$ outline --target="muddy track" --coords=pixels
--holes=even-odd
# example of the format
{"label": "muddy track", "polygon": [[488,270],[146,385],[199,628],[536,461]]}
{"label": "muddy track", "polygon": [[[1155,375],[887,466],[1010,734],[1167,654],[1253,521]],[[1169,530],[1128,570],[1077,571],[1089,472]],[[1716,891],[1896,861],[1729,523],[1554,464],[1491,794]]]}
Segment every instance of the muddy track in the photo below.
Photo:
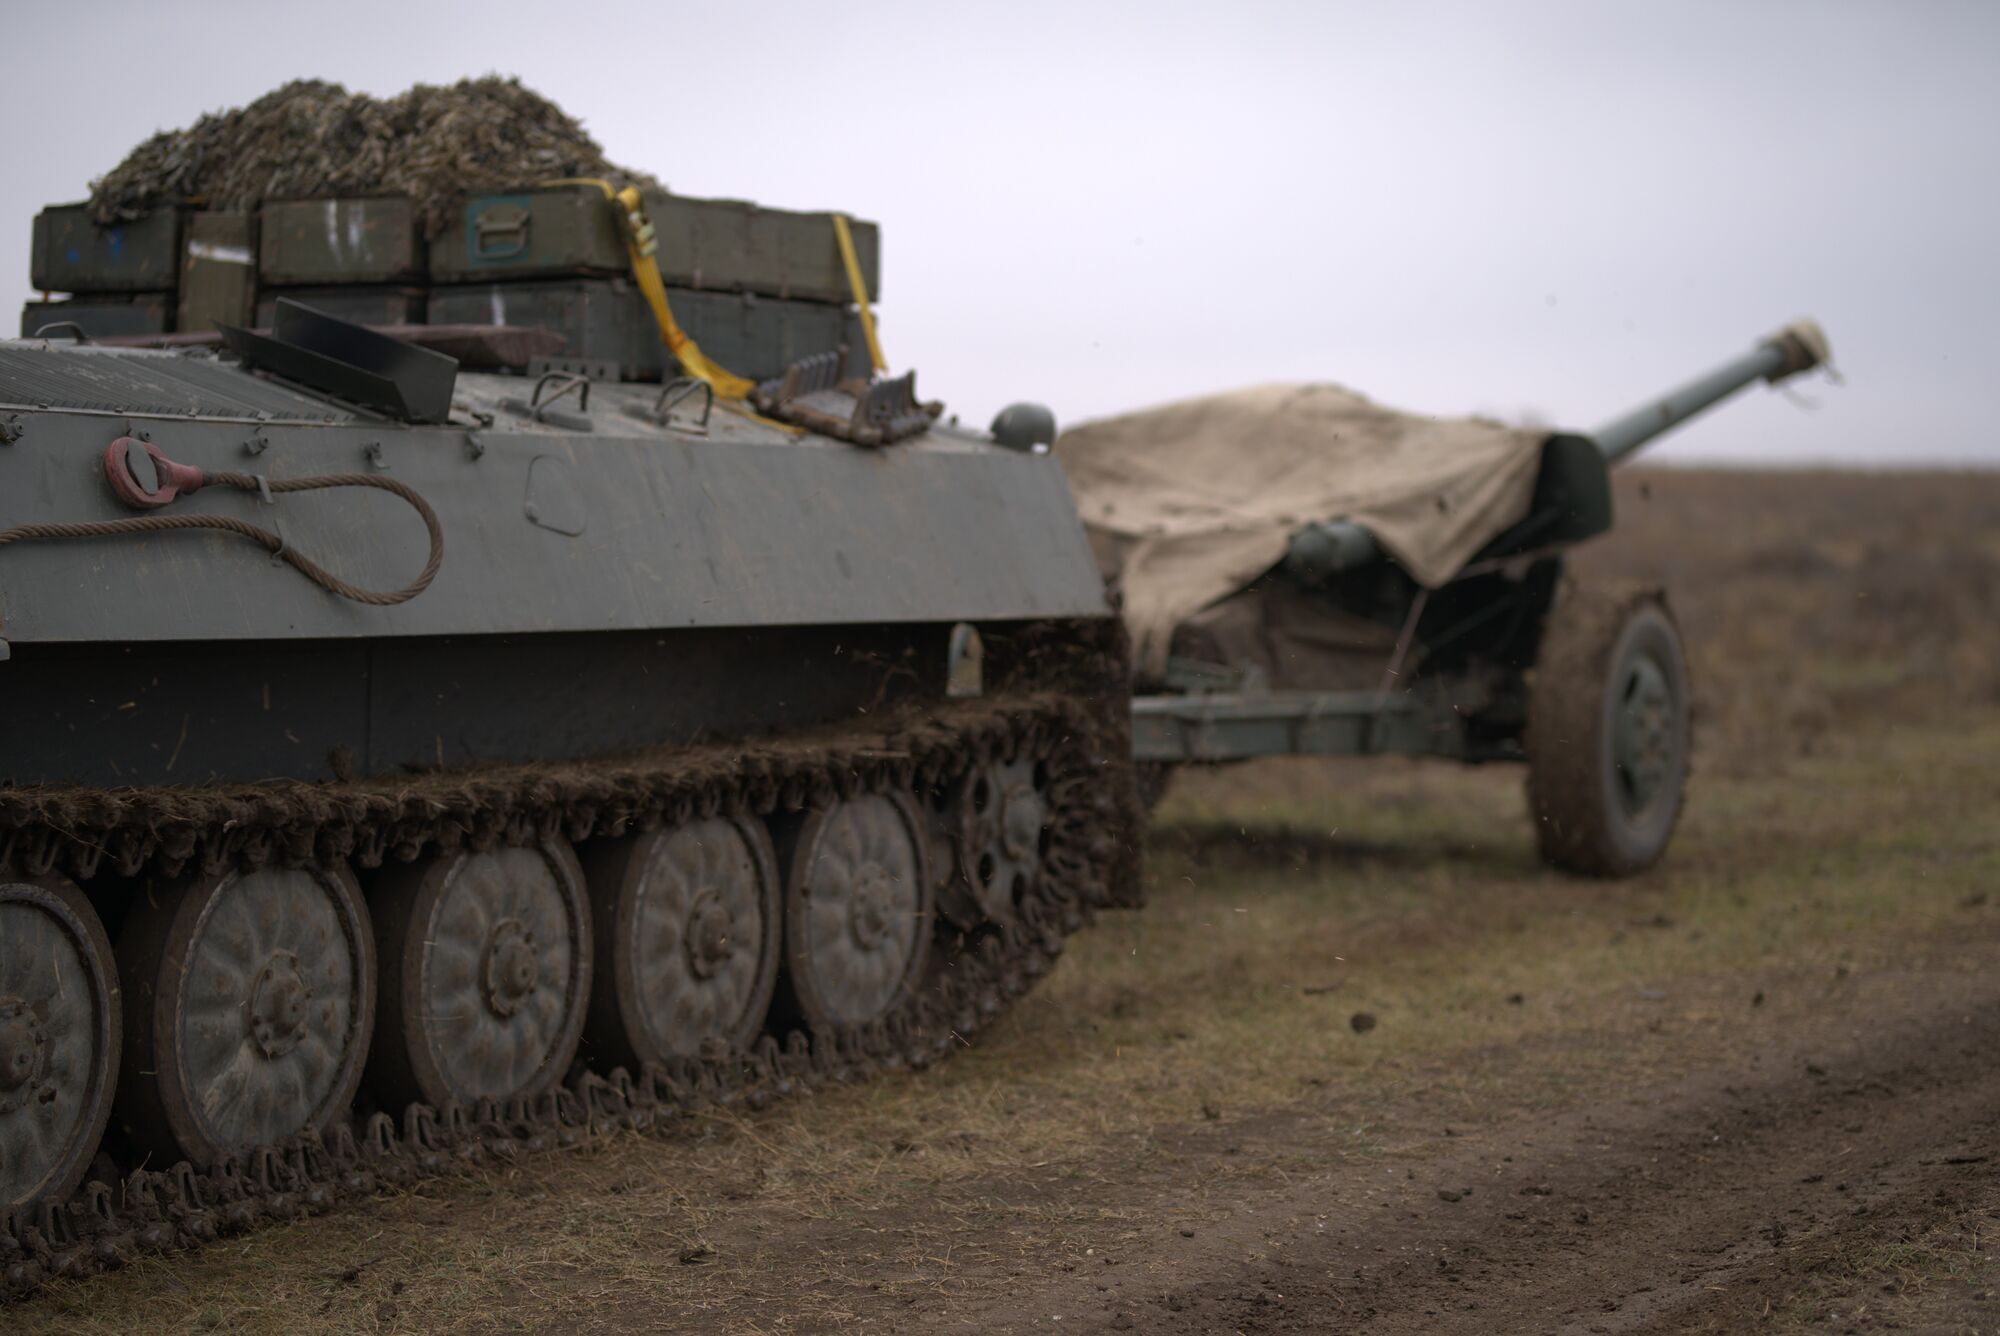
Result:
{"label": "muddy track", "polygon": [[1788,1033],[1720,1067],[1545,1120],[1523,1115],[1461,1137],[1447,1155],[1347,1170],[1290,1191],[1243,1197],[1221,1221],[1164,1234],[1150,1257],[1126,1257],[1115,1271],[1084,1270],[1030,1297],[951,1316],[981,1329],[1141,1330],[1160,1333],[1547,1330],[1589,1332],[1740,1330],[1764,1317],[1863,1239],[1910,1236],[1931,1219],[1966,1202],[1990,1204],[2000,1192],[2000,980],[1966,975],[1955,992],[1927,974],[1913,981],[1908,1005]]}
{"label": "muddy track", "polygon": [[[334,852],[370,866],[438,844],[520,842],[538,832],[586,836],[711,813],[790,811],[866,792],[932,793],[981,762],[1027,758],[1046,768],[1050,802],[1042,867],[1007,924],[954,939],[916,995],[880,1021],[851,1031],[762,1037],[753,1051],[630,1071],[575,1071],[565,1084],[536,1099],[408,1107],[399,1121],[381,1110],[197,1167],[182,1163],[162,1172],[144,1166],[0,1218],[0,1301],[29,1294],[46,1280],[112,1269],[144,1253],[193,1248],[231,1235],[365,1201],[384,1189],[621,1130],[663,1129],[713,1103],[750,1105],[879,1072],[928,1065],[998,1014],[1051,967],[1066,935],[1086,923],[1111,886],[1115,792],[1102,778],[1105,755],[1085,710],[1065,695],[1019,695],[920,713],[892,724],[822,729],[769,745],[718,744],[619,763],[519,768],[425,785],[193,790],[183,794],[30,792],[11,803],[14,857],[31,851],[33,868],[97,866],[109,848],[117,865],[218,866]],[[96,822],[55,822],[51,810],[96,812]]]}

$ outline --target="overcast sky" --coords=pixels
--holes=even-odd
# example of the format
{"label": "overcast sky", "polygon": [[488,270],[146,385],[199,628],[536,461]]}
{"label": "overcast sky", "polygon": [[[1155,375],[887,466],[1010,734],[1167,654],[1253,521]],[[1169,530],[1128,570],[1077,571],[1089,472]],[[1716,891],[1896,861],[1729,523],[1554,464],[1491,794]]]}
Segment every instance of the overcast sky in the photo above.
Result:
{"label": "overcast sky", "polygon": [[849,211],[884,225],[883,342],[893,365],[918,368],[920,389],[980,423],[1012,398],[1041,398],[1066,422],[1265,379],[1330,379],[1427,413],[1484,412],[1585,427],[1736,352],[1797,314],[1821,319],[1848,385],[1804,387],[1817,412],[1760,388],[1657,448],[1662,461],[2000,462],[1989,382],[2000,370],[2000,3],[1796,3],[947,4],[395,3],[0,3],[0,36],[11,55],[0,293],[8,324],[27,296],[30,216],[43,203],[73,200],[142,138],[308,75],[378,94],[489,72],[515,74],[583,120],[617,162],[650,171],[680,192]]}

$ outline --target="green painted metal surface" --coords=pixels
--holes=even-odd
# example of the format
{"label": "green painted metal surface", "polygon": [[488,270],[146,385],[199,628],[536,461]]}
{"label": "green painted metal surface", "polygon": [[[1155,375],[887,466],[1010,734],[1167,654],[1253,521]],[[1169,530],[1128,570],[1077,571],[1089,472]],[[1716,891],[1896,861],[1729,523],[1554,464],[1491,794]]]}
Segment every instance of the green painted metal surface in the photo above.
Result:
{"label": "green painted metal surface", "polygon": [[[16,644],[169,641],[291,641],[1000,620],[1109,614],[1104,593],[1058,462],[945,428],[878,450],[788,433],[719,408],[703,430],[689,413],[662,427],[649,420],[658,386],[591,386],[587,432],[531,421],[506,403],[524,398],[530,383],[518,376],[460,374],[453,423],[429,428],[369,420],[209,358],[128,350],[0,343],[0,422],[18,418],[21,437],[0,452],[0,524],[126,517],[104,478],[101,457],[112,440],[143,430],[168,458],[205,469],[250,470],[281,477],[378,470],[424,494],[442,519],[446,557],[434,585],[403,606],[369,607],[334,599],[252,544],[225,535],[174,533],[11,545],[0,556],[1,634]],[[288,544],[363,587],[396,589],[424,563],[424,528],[397,499],[371,491],[318,492],[265,505],[246,493],[211,487],[175,502],[168,514],[230,513],[279,530]]]}
{"label": "green painted metal surface", "polygon": [[403,284],[423,278],[427,254],[412,201],[400,196],[270,201],[262,208],[258,266],[261,282],[275,287],[345,284]]}
{"label": "green painted metal surface", "polygon": [[[668,361],[651,310],[633,285],[620,277],[457,285],[432,289],[428,304],[429,324],[482,324],[542,327],[565,337],[562,361],[602,364],[612,368],[614,379],[659,379]],[[758,381],[779,376],[795,360],[847,345],[849,374],[865,375],[869,367],[857,321],[847,309],[829,304],[760,297],[750,294],[669,288],[668,299],[676,321],[709,357],[736,374]]]}
{"label": "green painted metal surface", "polygon": [[255,299],[256,254],[253,247],[254,219],[246,214],[215,212],[191,213],[186,221],[175,328],[176,332],[207,332],[223,324],[243,325],[253,317]]}
{"label": "green painted metal surface", "polygon": [[[647,195],[647,209],[659,239],[658,262],[667,284],[692,289],[750,292],[768,296],[840,303],[850,298],[829,215],[769,209],[739,201],[698,199],[657,193]],[[463,204],[456,225],[430,244],[430,271],[438,283],[629,274],[629,259],[611,206],[595,186],[553,186],[473,197]],[[871,298],[880,298],[879,229],[871,222],[853,224],[857,254]]]}
{"label": "green painted metal surface", "polygon": [[428,296],[423,288],[401,285],[346,285],[317,287],[264,289],[259,295],[256,314],[256,325],[266,329],[274,323],[276,300],[287,298],[297,301],[340,319],[366,325],[400,325],[424,323]]}
{"label": "green painted metal surface", "polygon": [[1143,696],[1133,699],[1133,756],[1138,762],[1219,763],[1270,755],[1420,754],[1459,758],[1466,754],[1464,729],[1448,705],[1438,706],[1407,695],[1372,691],[1269,691],[1261,692]]}
{"label": "green painted metal surface", "polygon": [[73,322],[89,337],[137,336],[170,332],[173,326],[174,298],[172,293],[148,293],[116,296],[80,297],[62,301],[30,301],[24,305],[21,326],[22,338],[32,337],[43,327],[62,322]]}
{"label": "green painted metal surface", "polygon": [[93,222],[84,203],[46,207],[34,219],[30,281],[40,292],[91,294],[153,292],[173,289],[179,269],[182,211],[164,207],[140,219],[103,226]]}

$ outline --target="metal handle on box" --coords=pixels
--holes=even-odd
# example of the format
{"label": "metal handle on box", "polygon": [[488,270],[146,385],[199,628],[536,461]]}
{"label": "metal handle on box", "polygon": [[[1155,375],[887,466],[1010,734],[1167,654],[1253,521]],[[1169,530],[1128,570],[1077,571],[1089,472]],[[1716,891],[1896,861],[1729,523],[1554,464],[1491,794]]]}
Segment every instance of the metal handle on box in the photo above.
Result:
{"label": "metal handle on box", "polygon": [[[528,250],[532,215],[526,207],[514,204],[495,205],[475,215],[472,224],[472,258],[477,261],[492,261],[516,258]],[[512,240],[491,241],[495,237]]]}

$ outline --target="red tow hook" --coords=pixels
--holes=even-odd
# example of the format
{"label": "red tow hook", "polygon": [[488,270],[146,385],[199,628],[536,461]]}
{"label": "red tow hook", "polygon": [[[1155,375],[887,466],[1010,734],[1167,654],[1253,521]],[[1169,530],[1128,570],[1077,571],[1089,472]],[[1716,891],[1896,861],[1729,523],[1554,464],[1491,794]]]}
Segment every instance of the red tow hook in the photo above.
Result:
{"label": "red tow hook", "polygon": [[104,452],[105,474],[116,494],[130,507],[143,510],[164,507],[179,497],[200,489],[207,480],[201,469],[171,461],[152,442],[124,435],[113,440]]}

